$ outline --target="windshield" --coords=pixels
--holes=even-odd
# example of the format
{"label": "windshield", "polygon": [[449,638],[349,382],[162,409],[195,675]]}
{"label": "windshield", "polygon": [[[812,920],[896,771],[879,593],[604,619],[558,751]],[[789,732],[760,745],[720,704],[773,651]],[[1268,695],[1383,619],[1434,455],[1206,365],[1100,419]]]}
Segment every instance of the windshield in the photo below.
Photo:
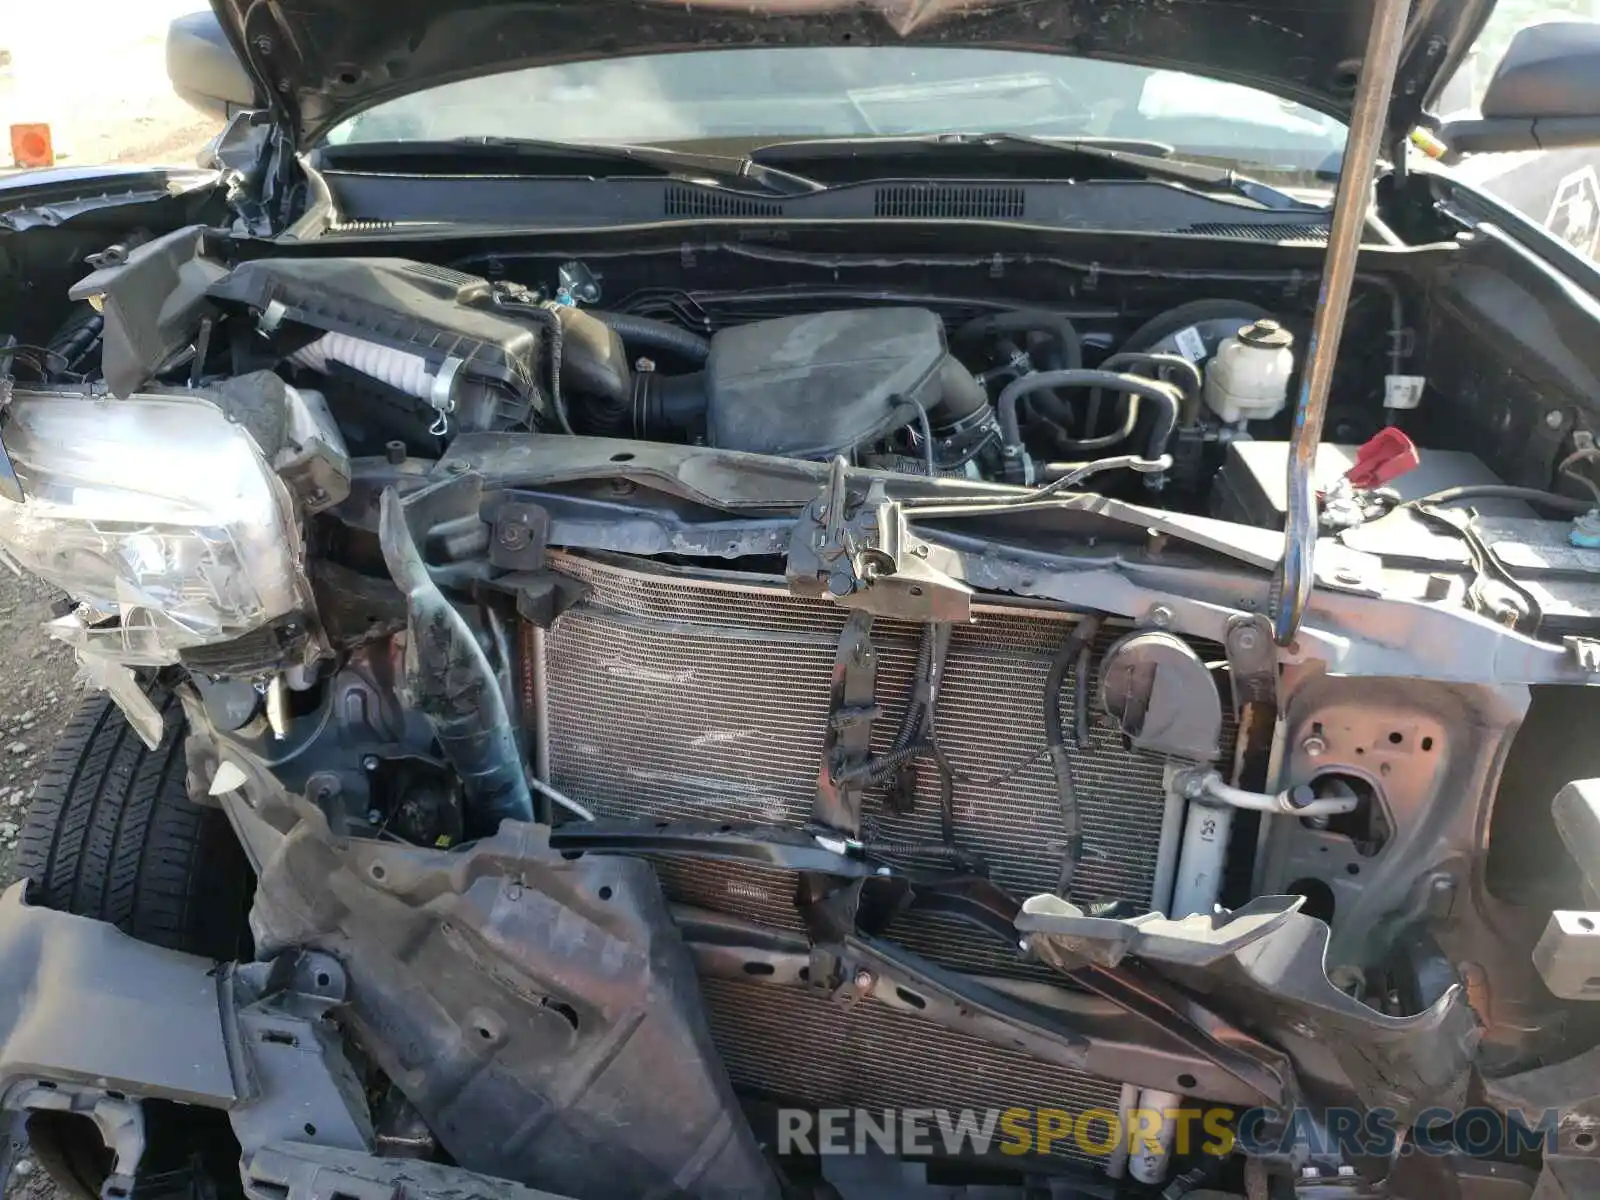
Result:
{"label": "windshield", "polygon": [[330,143],[513,137],[595,143],[701,144],[712,142],[760,143],[801,138],[899,136],[953,132],[1125,138],[1165,142],[1186,155],[1291,171],[1336,170],[1346,131],[1337,120],[1255,89],[1172,71],[1045,54],[944,47],[805,47],[719,50],[635,56],[527,69],[444,85],[376,106],[332,130]]}

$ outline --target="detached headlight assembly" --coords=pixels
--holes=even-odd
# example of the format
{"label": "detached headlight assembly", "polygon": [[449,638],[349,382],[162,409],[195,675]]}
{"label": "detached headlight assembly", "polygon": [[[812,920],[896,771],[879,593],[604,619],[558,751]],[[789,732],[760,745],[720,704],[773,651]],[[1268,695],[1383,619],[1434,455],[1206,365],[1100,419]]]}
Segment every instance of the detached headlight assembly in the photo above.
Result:
{"label": "detached headlight assembly", "polygon": [[51,632],[77,646],[81,657],[148,666],[174,663],[183,649],[227,642],[311,607],[291,496],[245,430],[204,398],[181,395],[136,395],[127,399],[18,392],[5,411],[0,434],[23,498],[20,502],[0,499],[0,547],[22,567],[52,582],[105,620],[56,623]]}

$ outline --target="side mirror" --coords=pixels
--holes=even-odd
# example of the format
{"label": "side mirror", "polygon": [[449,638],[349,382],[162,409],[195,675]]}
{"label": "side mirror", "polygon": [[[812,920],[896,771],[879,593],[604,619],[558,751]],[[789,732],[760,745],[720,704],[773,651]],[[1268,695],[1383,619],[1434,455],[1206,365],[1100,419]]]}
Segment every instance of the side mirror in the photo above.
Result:
{"label": "side mirror", "polygon": [[1453,154],[1559,148],[1600,143],[1600,23],[1560,22],[1525,27],[1516,33],[1489,82],[1480,107],[1481,118],[1448,122],[1436,132]]}
{"label": "side mirror", "polygon": [[208,10],[179,17],[170,23],[166,43],[167,72],[173,87],[179,97],[206,115],[224,119],[239,111],[261,107],[254,81],[236,54],[213,11]]}

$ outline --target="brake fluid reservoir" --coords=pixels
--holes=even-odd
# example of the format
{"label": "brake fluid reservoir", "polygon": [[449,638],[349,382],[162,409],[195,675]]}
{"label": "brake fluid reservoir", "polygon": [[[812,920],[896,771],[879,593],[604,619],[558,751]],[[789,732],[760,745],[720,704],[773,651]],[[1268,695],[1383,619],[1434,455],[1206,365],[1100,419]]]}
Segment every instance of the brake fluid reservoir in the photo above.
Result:
{"label": "brake fluid reservoir", "polygon": [[1272,418],[1281,412],[1286,403],[1289,383],[1294,367],[1293,338],[1290,332],[1274,321],[1262,319],[1240,329],[1238,333],[1223,340],[1206,371],[1204,395],[1207,406],[1225,423]]}

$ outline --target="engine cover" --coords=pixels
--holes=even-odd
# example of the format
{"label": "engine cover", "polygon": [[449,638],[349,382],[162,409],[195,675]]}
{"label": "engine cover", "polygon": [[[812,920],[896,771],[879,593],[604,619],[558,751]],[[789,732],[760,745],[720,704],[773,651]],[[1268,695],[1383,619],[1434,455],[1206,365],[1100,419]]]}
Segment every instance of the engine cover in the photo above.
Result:
{"label": "engine cover", "polygon": [[805,458],[820,458],[851,450],[909,423],[906,400],[931,408],[940,397],[939,375],[946,356],[942,322],[932,311],[914,308],[885,308],[827,312],[753,323],[720,331],[712,340],[706,367],[708,441],[721,448]]}

